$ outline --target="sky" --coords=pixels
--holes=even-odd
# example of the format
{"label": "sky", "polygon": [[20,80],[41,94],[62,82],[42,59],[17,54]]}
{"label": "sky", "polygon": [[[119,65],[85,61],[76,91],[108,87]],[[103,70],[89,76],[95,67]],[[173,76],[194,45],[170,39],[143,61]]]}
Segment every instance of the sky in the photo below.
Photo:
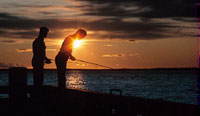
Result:
{"label": "sky", "polygon": [[[195,1],[189,0],[105,0],[36,0],[0,0],[0,68],[6,68],[14,66],[24,66],[28,68],[32,68],[31,63],[32,55],[32,43],[38,35],[39,27],[44,26],[48,27],[50,31],[48,35],[45,39],[47,57],[54,59],[59,50],[64,38],[73,33],[80,28],[87,30],[88,35],[82,42],[83,44],[79,47],[73,49],[73,55],[78,59],[111,67],[116,69],[125,68],[129,69],[158,68],[175,68],[198,67],[198,43],[197,36],[198,32],[197,27],[197,22],[195,19]],[[101,67],[76,61],[72,61],[68,60],[67,68],[76,69],[101,69],[104,67]],[[55,68],[55,62],[51,64],[46,64],[44,68]]]}

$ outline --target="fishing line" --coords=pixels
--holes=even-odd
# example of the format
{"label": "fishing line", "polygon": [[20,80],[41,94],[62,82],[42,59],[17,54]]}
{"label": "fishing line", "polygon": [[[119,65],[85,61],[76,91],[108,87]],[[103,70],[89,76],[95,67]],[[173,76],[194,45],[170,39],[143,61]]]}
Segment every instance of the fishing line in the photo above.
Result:
{"label": "fishing line", "polygon": [[[74,60],[77,61],[86,63],[98,66],[110,69],[112,69],[114,68],[103,65],[95,63],[82,60],[78,59]],[[52,60],[50,61],[54,61],[56,60]]]}
{"label": "fishing line", "polygon": [[102,65],[95,63],[82,60],[76,59],[76,61],[84,62],[85,63],[92,64],[98,66],[100,66],[106,68],[112,69],[114,68]]}

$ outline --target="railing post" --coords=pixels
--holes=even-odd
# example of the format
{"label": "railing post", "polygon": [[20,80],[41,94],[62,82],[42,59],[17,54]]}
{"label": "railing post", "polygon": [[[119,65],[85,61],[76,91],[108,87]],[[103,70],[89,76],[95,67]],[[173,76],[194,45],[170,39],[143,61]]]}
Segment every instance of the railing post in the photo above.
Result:
{"label": "railing post", "polygon": [[12,67],[10,68],[9,69],[9,89],[10,87],[9,94],[9,99],[12,101],[19,101],[27,99],[27,69],[24,67]]}

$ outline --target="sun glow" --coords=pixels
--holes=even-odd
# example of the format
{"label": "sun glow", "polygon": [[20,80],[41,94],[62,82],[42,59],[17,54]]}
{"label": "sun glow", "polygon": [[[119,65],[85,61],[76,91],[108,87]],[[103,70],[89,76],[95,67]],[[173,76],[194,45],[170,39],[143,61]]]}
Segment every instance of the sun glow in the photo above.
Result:
{"label": "sun glow", "polygon": [[81,46],[82,42],[81,40],[75,40],[74,43],[73,48],[77,48],[77,47]]}

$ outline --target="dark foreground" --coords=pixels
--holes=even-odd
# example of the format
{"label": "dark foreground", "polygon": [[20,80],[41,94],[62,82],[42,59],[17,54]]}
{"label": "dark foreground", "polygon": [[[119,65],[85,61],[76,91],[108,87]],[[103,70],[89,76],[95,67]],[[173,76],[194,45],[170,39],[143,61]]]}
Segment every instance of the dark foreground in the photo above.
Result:
{"label": "dark foreground", "polygon": [[[79,116],[135,116],[141,115],[139,116],[200,116],[198,111],[199,107],[194,105],[189,104],[177,103],[160,100],[154,100],[135,97],[116,95],[105,94],[82,90],[66,89],[63,92],[56,87],[50,86],[45,86],[37,92],[37,96],[32,96],[33,88],[32,90],[30,86],[27,91],[32,95],[29,98],[23,99],[18,98],[18,99],[13,98],[9,99],[0,99],[0,116],[12,116],[16,115],[23,116]],[[5,93],[9,91],[8,87],[1,87],[0,90]]]}

